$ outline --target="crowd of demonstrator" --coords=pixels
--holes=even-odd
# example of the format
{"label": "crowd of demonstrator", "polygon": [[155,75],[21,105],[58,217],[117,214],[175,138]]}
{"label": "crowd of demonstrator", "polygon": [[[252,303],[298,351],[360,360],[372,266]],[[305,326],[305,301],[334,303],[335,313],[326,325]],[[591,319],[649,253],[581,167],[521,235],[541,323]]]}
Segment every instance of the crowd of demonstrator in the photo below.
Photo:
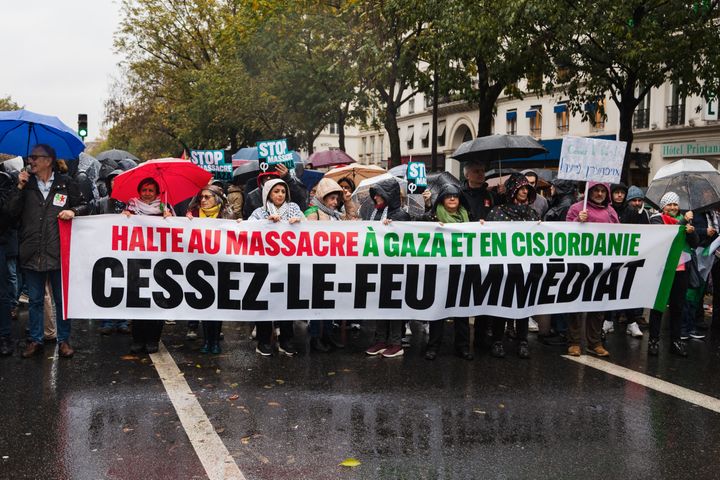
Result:
{"label": "crowd of demonstrator", "polygon": [[[110,173],[103,186],[108,195],[103,197],[79,175],[71,177],[66,163],[57,159],[52,146],[36,145],[27,159],[30,168],[8,173],[0,166],[0,356],[12,355],[20,344],[21,356],[27,358],[40,354],[47,342],[58,342],[58,356],[68,358],[75,352],[70,344],[71,321],[63,321],[60,266],[60,239],[57,219],[70,219],[79,215],[105,214],[175,216],[294,223],[304,221],[430,221],[443,223],[508,221],[515,222],[559,221],[576,222],[685,225],[687,236],[669,297],[669,352],[687,357],[686,340],[705,338],[704,293],[713,293],[712,326],[720,326],[720,260],[716,260],[707,283],[698,280],[693,274],[693,253],[698,246],[709,247],[720,231],[720,215],[715,211],[696,213],[682,210],[678,195],[670,191],[660,201],[661,211],[647,210],[641,188],[590,182],[586,208],[579,198],[577,184],[566,180],[553,180],[546,199],[536,188],[540,179],[534,171],[512,174],[496,189],[490,189],[485,180],[485,166],[479,162],[463,163],[464,183],[446,183],[425,192],[425,214],[413,219],[403,207],[403,193],[396,179],[379,181],[369,190],[371,201],[355,206],[351,196],[356,186],[350,177],[336,181],[325,177],[309,193],[303,183],[283,166],[258,176],[256,186],[209,184],[188,202],[172,206],[162,203],[158,182],[150,177],[138,183],[137,196],[125,204],[110,197],[117,171]],[[620,327],[632,338],[643,339],[643,329],[649,328],[647,354],[659,355],[662,312],[633,309],[620,312],[588,312],[539,316],[514,320],[488,316],[457,318],[421,323],[417,331],[427,335],[425,358],[432,361],[438,354],[447,324],[453,323],[455,353],[464,360],[473,360],[471,344],[497,358],[506,357],[506,347],[512,343],[519,359],[530,357],[529,332],[535,332],[543,344],[565,346],[569,355],[581,355],[583,343],[587,352],[600,357],[608,357],[604,338]],[[349,324],[352,329],[367,328],[373,339],[365,352],[372,356],[401,357],[413,331],[406,321],[371,321]],[[165,323],[175,322],[100,320],[99,333],[107,336],[115,332],[133,335],[130,350],[134,353],[156,353]],[[290,357],[297,353],[294,322],[264,322],[257,322],[253,334],[257,342],[256,353],[269,357],[277,351]],[[337,330],[345,325],[339,310],[336,321],[310,321],[307,327],[311,352],[328,353],[344,347]],[[196,340],[202,324],[202,353],[215,354],[221,353],[222,323],[216,321],[188,322],[186,339]],[[28,321],[24,343],[11,338],[12,323],[23,303],[28,303]],[[474,327],[474,339],[471,343],[471,323]]]}

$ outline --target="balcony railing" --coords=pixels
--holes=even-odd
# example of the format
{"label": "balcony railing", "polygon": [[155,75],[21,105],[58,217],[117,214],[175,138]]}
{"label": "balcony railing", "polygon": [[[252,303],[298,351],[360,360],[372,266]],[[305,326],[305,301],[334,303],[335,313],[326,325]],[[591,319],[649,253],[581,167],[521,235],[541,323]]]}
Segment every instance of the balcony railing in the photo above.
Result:
{"label": "balcony railing", "polygon": [[556,126],[556,132],[558,136],[561,136],[567,134],[569,131],[569,125],[563,125],[561,124]]}
{"label": "balcony railing", "polygon": [[648,129],[650,121],[649,109],[637,109],[634,114],[633,121],[633,129]]}
{"label": "balcony railing", "polygon": [[677,104],[675,105],[666,106],[666,126],[670,126],[685,125],[685,104]]}
{"label": "balcony railing", "polygon": [[538,128],[531,127],[530,130],[531,135],[537,138],[540,138],[542,134],[542,128],[540,127],[536,127]]}

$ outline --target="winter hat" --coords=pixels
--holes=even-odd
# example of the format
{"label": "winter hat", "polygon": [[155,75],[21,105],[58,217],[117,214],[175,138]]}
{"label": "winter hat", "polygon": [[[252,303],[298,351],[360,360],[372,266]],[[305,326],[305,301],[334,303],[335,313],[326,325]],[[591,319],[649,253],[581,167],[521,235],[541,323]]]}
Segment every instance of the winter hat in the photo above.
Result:
{"label": "winter hat", "polygon": [[629,201],[635,199],[643,199],[644,195],[642,191],[639,187],[633,185],[629,188],[627,192],[626,201]]}
{"label": "winter hat", "polygon": [[679,197],[676,193],[672,192],[668,192],[661,198],[660,203],[660,207],[663,208],[667,205],[670,204],[678,204],[679,206],[679,201],[680,201]]}

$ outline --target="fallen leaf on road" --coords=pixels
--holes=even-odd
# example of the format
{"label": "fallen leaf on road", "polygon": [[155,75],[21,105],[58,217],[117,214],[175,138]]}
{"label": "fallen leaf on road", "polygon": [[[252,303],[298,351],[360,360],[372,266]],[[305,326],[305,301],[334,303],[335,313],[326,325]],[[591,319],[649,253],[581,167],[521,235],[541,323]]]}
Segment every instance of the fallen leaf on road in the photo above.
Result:
{"label": "fallen leaf on road", "polygon": [[265,389],[269,389],[273,388],[273,385],[265,385],[264,387]]}
{"label": "fallen leaf on road", "polygon": [[238,399],[239,397],[239,395],[237,394],[235,394],[233,395],[228,398],[230,401],[234,401]]}
{"label": "fallen leaf on road", "polygon": [[125,433],[127,433],[135,430],[132,428],[126,427],[121,430]]}
{"label": "fallen leaf on road", "polygon": [[333,372],[328,372],[328,376],[332,376],[336,375],[336,372],[332,371]]}
{"label": "fallen leaf on road", "polygon": [[225,429],[226,428],[221,427],[219,428],[217,428],[216,431],[218,433],[223,433]]}
{"label": "fallen leaf on road", "polygon": [[506,408],[505,407],[505,405],[503,404],[499,404],[499,408],[502,409]]}
{"label": "fallen leaf on road", "polygon": [[127,360],[129,361],[134,360],[138,360],[139,358],[138,356],[134,355],[124,355],[119,358],[122,360]]}
{"label": "fallen leaf on road", "polygon": [[247,436],[248,437],[242,437],[241,439],[241,443],[245,445],[249,444],[250,440],[251,437]]}
{"label": "fallen leaf on road", "polygon": [[362,464],[360,461],[354,458],[348,458],[339,464],[339,466],[350,467],[356,467]]}
{"label": "fallen leaf on road", "polygon": [[237,383],[233,383],[229,385],[231,388],[235,388],[238,387],[239,384]]}
{"label": "fallen leaf on road", "polygon": [[278,407],[281,406],[278,402],[268,402],[268,406]]}
{"label": "fallen leaf on road", "polygon": [[285,382],[285,381],[281,379],[277,379],[274,381],[280,385],[284,384]]}
{"label": "fallen leaf on road", "polygon": [[203,367],[199,364],[196,364],[195,367],[197,368],[201,368]]}
{"label": "fallen leaf on road", "polygon": [[216,369],[215,373],[217,374],[221,373],[221,369]]}
{"label": "fallen leaf on road", "polygon": [[474,413],[483,415],[487,413],[486,412],[482,410],[474,410]]}

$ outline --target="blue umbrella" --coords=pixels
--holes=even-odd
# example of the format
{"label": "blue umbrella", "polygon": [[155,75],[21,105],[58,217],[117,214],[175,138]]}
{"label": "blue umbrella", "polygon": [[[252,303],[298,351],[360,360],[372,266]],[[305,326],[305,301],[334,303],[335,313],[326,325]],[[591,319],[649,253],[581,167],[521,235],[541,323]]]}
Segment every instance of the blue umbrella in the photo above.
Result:
{"label": "blue umbrella", "polygon": [[31,147],[37,144],[47,144],[53,147],[56,151],[58,158],[67,159],[77,159],[79,155],[85,148],[83,141],[75,132],[56,117],[39,114],[26,110],[0,112],[0,152],[28,157]]}
{"label": "blue umbrella", "polygon": [[301,177],[300,176],[301,180],[306,187],[309,192],[315,185],[317,185],[324,175],[324,172],[317,171],[315,170],[305,169]]}

